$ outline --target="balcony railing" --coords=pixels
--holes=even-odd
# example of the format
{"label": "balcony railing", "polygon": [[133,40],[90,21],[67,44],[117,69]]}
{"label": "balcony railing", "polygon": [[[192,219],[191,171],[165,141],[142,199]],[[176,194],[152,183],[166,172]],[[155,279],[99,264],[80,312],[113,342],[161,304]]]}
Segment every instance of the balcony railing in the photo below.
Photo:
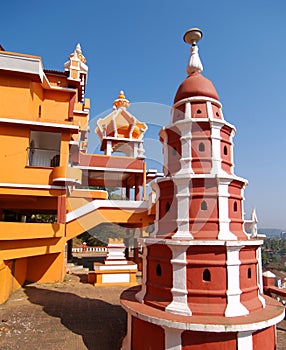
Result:
{"label": "balcony railing", "polygon": [[60,158],[59,151],[58,149],[52,149],[36,148],[32,148],[28,147],[28,166],[49,167],[54,167],[59,166],[60,162]]}

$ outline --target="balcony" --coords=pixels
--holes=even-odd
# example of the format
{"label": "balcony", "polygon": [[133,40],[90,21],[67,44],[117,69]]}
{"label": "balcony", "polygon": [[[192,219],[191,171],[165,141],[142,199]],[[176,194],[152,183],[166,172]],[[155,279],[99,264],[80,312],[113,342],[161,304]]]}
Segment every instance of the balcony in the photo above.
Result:
{"label": "balcony", "polygon": [[3,241],[26,240],[34,239],[53,238],[59,238],[64,237],[64,225],[53,223],[35,223],[13,222],[6,222],[0,221],[0,238],[3,246]]}
{"label": "balcony", "polygon": [[81,184],[82,177],[82,173],[81,169],[63,166],[55,166],[51,174],[53,183],[61,185],[66,184]]}

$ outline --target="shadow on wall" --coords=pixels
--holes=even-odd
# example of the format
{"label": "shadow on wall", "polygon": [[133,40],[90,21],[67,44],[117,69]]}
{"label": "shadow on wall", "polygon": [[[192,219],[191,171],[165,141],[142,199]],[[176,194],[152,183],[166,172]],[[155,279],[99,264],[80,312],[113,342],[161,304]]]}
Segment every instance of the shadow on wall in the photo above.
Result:
{"label": "shadow on wall", "polygon": [[50,316],[60,318],[63,325],[74,333],[81,335],[84,343],[88,350],[94,350],[103,349],[108,350],[116,350],[121,348],[122,341],[126,333],[126,324],[127,320],[125,311],[118,305],[113,305],[97,299],[83,298],[71,293],[45,290],[32,286],[25,286],[25,292],[30,302],[42,306],[44,311]]}

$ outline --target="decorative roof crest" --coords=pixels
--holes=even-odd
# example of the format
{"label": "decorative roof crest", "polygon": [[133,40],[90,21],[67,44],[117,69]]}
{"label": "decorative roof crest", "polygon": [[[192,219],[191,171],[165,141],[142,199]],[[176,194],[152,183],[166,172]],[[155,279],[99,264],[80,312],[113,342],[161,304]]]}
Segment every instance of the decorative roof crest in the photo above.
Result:
{"label": "decorative roof crest", "polygon": [[71,58],[75,56],[83,63],[86,63],[86,59],[82,53],[81,47],[82,46],[78,43],[74,51],[69,57]]}
{"label": "decorative roof crest", "polygon": [[115,109],[124,108],[122,109],[127,109],[130,105],[130,101],[126,99],[125,95],[123,90],[121,90],[119,95],[117,99],[113,102],[113,108]]}

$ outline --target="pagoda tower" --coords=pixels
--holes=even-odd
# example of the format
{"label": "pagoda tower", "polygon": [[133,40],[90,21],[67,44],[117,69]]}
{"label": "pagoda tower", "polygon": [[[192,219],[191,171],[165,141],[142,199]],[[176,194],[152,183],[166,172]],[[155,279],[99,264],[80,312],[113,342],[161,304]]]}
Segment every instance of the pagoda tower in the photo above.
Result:
{"label": "pagoda tower", "polygon": [[171,124],[163,128],[160,133],[164,156],[164,177],[156,180],[153,187],[157,195],[155,229],[152,237],[140,239],[143,249],[143,269],[142,286],[129,289],[121,295],[121,304],[128,314],[128,329],[123,348],[136,350],[147,349],[197,350],[202,349],[246,350],[255,349],[273,350],[276,346],[276,324],[284,318],[284,308],[275,300],[263,295],[261,272],[260,248],[263,241],[252,237],[245,232],[243,203],[246,180],[234,175],[233,146],[234,126],[225,121],[217,92],[211,81],[201,74],[203,68],[198,53],[197,42],[202,38],[202,32],[195,28],[185,32],[184,41],[191,45],[191,54],[187,69],[188,76],[178,88],[171,113]]}

